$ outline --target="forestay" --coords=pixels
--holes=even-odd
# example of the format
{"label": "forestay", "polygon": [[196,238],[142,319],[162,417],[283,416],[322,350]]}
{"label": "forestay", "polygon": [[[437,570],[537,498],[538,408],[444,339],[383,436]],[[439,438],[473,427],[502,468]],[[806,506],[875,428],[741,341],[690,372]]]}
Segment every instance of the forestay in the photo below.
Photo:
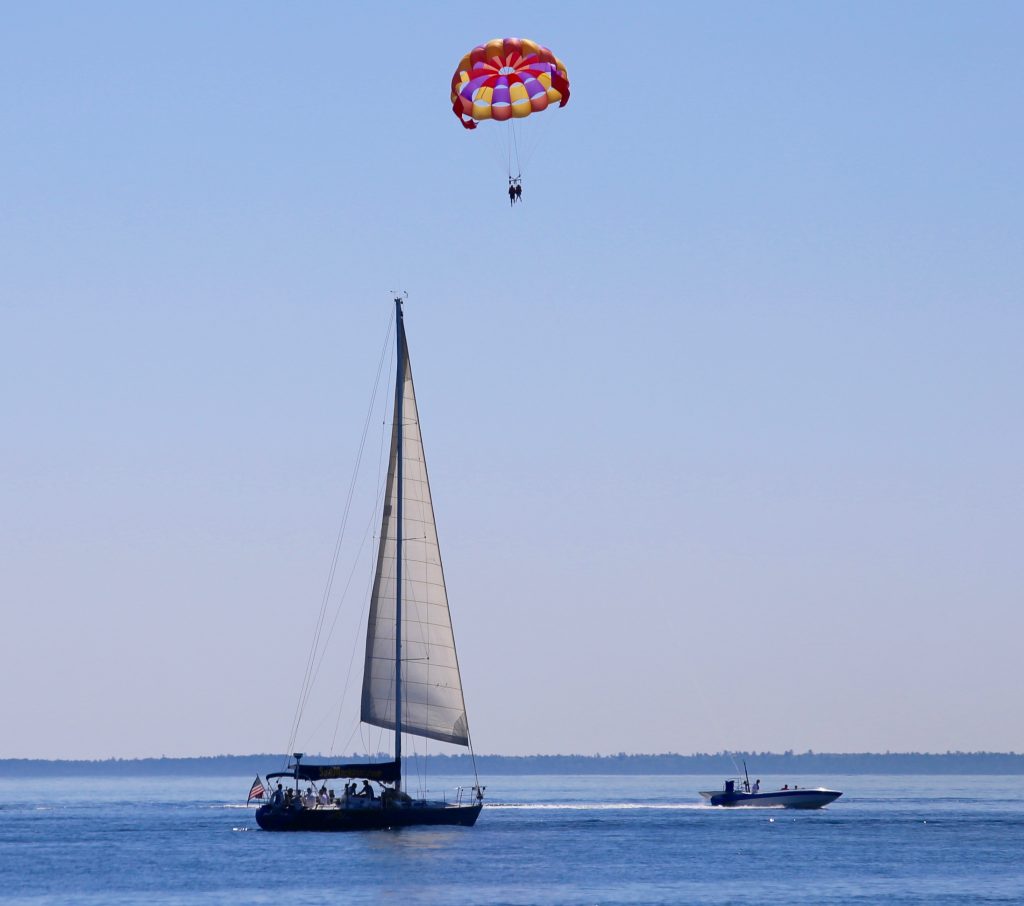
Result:
{"label": "forestay", "polygon": [[403,521],[402,594],[402,732],[468,746],[468,726],[443,573],[404,326],[398,321],[404,364],[402,426],[394,419],[377,564],[369,613],[363,683],[361,720],[386,729],[395,729],[395,623],[398,430],[402,430],[403,463],[402,498]]}

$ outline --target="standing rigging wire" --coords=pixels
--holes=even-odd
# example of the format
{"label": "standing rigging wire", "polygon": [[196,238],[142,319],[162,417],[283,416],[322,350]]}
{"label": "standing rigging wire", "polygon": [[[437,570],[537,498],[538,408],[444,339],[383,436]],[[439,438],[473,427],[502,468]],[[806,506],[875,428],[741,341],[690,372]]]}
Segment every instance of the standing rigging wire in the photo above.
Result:
{"label": "standing rigging wire", "polygon": [[[321,647],[320,652],[311,682],[311,687],[315,685],[341,612],[341,605],[347,597],[351,584],[359,565],[359,553],[353,559],[353,564],[337,607],[326,639]],[[381,481],[381,462],[383,458],[383,431],[378,457],[378,470],[376,487],[375,504],[368,520],[358,549],[360,553],[366,546],[367,539],[372,535],[375,522],[386,490]],[[338,703],[338,719],[332,739],[332,751],[340,720],[342,707],[346,698],[356,653],[360,639],[358,635],[353,635],[353,645],[341,698]],[[374,561],[371,557],[369,583],[363,598],[363,604],[359,618],[360,625],[366,612],[374,576]],[[318,731],[329,715],[328,713],[311,733]]]}
{"label": "standing rigging wire", "polygon": [[[344,588],[339,599],[330,628],[320,651],[316,666],[310,684],[311,688],[315,686],[341,612],[341,606],[348,596],[348,591],[359,565],[359,554],[357,553]],[[358,634],[353,634],[353,645],[341,698],[337,704],[338,716],[331,748],[332,752],[344,701],[346,697],[356,652],[360,641]],[[376,513],[372,513],[363,534],[359,549],[360,553],[366,546],[367,539],[372,535]],[[366,612],[370,589],[368,587],[363,597],[364,602],[359,617],[360,625]],[[313,736],[323,725],[330,715],[331,711],[328,712],[308,735]],[[371,560],[370,586],[372,587],[373,575],[373,564]],[[309,748],[308,744],[303,748]]]}
{"label": "standing rigging wire", "polygon": [[[383,467],[386,457],[387,419],[382,417],[377,463],[377,467],[375,505],[372,509],[362,543],[365,547],[366,537],[371,533],[382,507],[387,488],[385,482],[386,473]],[[338,703],[338,711],[330,747],[331,752],[337,751],[336,742],[341,719],[343,706],[350,683],[352,670],[361,639],[359,635],[354,635],[352,647],[341,698]],[[371,558],[367,585],[363,595],[363,604],[359,619],[361,625],[366,614],[375,577],[376,558]],[[342,748],[346,749],[358,732],[365,752],[370,750],[362,731],[362,723],[356,720],[356,724]],[[394,349],[389,345],[391,352],[388,365],[388,373],[394,358]],[[354,573],[357,563],[352,567]],[[373,534],[374,540],[379,536]]]}
{"label": "standing rigging wire", "polygon": [[475,751],[473,747],[471,733],[467,725],[467,733],[468,745],[474,777],[475,786],[474,789],[477,794],[477,798],[482,800],[484,787],[480,787],[479,777],[475,755]]}
{"label": "standing rigging wire", "polygon": [[333,553],[332,559],[305,671],[285,754],[292,752],[302,716],[312,688],[316,660],[331,593],[346,529],[360,466],[370,423],[379,388],[383,366],[390,343],[390,339],[395,319],[391,316],[378,365],[377,372],[359,445],[354,469],[347,495],[342,518]]}
{"label": "standing rigging wire", "polygon": [[[331,740],[330,752],[336,751],[335,746],[342,713],[342,709],[350,683],[352,670],[355,662],[356,653],[362,640],[358,634],[354,634],[352,648],[348,665],[341,699],[338,705],[338,714]],[[359,621],[361,625],[366,614],[375,575],[375,559],[371,558],[367,585],[363,595],[363,604],[360,614]],[[380,503],[386,491],[381,482],[381,469],[380,464],[384,455],[384,424],[382,424],[381,440],[378,461],[377,491],[376,500]],[[371,534],[377,515],[379,507],[375,507],[370,517],[364,539],[364,546],[367,535]],[[355,730],[350,735],[345,745],[349,744],[355,734]]]}
{"label": "standing rigging wire", "polygon": [[[385,415],[381,422],[380,438],[377,462],[376,499],[378,504],[382,504],[386,493],[385,477],[386,473],[383,467],[385,456],[385,446],[387,434],[387,420]],[[375,560],[371,557],[369,579],[360,618],[366,613],[375,576]],[[353,647],[348,668],[346,673],[345,690],[347,690],[356,653],[360,639],[356,636],[353,642]],[[333,752],[341,717],[341,705],[332,739],[331,748]],[[361,723],[357,721],[357,725],[346,742],[346,746],[350,743],[356,732],[361,730]],[[370,518],[371,528],[381,507],[375,506]],[[392,348],[388,370],[390,374],[390,365],[394,357],[394,352]]]}

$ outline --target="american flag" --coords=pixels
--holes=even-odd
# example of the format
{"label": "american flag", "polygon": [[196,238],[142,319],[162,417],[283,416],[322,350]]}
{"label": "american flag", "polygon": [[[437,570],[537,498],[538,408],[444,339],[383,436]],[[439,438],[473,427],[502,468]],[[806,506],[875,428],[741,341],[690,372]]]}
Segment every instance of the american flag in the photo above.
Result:
{"label": "american flag", "polygon": [[250,789],[247,803],[253,799],[262,799],[265,794],[265,788],[258,774]]}

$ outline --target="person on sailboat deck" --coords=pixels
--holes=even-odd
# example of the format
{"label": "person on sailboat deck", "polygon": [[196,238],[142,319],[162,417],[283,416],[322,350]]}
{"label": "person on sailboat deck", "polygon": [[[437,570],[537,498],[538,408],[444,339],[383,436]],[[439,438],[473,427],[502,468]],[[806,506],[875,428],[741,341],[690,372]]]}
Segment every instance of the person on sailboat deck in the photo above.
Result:
{"label": "person on sailboat deck", "polygon": [[372,799],[376,799],[376,795],[368,780],[363,780],[363,788],[359,795]]}
{"label": "person on sailboat deck", "polygon": [[757,779],[753,787],[753,793],[755,794],[759,793],[760,787],[760,779]]}
{"label": "person on sailboat deck", "polygon": [[272,795],[270,804],[274,807],[280,807],[284,804],[285,796],[282,790],[282,784],[278,782],[277,788]]}

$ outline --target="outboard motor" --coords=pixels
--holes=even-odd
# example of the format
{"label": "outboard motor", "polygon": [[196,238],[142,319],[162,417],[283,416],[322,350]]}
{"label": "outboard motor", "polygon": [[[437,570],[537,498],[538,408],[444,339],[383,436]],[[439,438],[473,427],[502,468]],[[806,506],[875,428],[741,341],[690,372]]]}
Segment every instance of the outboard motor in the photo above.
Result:
{"label": "outboard motor", "polygon": [[715,795],[710,798],[711,805],[718,806],[724,806],[733,805],[737,800],[737,795],[735,789],[735,780],[726,780],[724,792]]}

